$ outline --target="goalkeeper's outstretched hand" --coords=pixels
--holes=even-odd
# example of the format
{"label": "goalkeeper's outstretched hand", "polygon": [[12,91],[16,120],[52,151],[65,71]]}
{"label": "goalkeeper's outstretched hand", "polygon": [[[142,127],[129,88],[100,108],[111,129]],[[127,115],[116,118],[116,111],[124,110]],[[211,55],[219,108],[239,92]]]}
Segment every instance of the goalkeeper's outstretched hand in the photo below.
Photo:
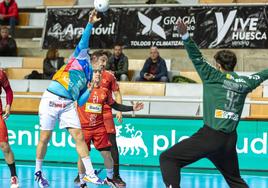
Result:
{"label": "goalkeeper's outstretched hand", "polygon": [[177,27],[177,31],[178,29],[179,34],[183,35],[187,33],[187,25],[185,24],[180,20],[179,20],[176,25]]}

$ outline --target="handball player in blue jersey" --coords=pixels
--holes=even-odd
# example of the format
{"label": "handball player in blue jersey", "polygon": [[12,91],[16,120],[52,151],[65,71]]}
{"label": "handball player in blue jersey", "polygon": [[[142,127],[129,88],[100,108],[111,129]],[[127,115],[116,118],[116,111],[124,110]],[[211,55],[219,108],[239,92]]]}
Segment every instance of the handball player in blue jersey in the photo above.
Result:
{"label": "handball player in blue jersey", "polygon": [[93,10],[89,16],[89,20],[81,39],[74,52],[65,65],[53,75],[52,81],[42,97],[39,108],[40,126],[40,139],[37,146],[36,157],[36,161],[35,178],[40,188],[49,187],[49,183],[42,172],[42,163],[47,150],[47,145],[50,139],[57,120],[59,120],[59,125],[60,129],[66,128],[73,138],[76,144],[76,149],[86,169],[86,174],[84,177],[84,181],[96,184],[103,184],[103,181],[95,175],[89,155],[88,147],[85,142],[76,108],[75,101],[81,107],[87,100],[90,94],[90,88],[87,87],[92,78],[92,67],[90,62],[90,58],[88,54],[89,40],[94,23],[100,20],[97,16],[96,10]]}

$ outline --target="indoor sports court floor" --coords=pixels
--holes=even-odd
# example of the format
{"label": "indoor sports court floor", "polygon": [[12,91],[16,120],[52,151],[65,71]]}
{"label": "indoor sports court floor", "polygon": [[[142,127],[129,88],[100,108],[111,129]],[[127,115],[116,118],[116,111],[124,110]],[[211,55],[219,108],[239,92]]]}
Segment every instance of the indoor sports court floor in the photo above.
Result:
{"label": "indoor sports court floor", "polygon": [[[127,188],[164,188],[164,184],[162,182],[160,170],[156,168],[134,167],[122,167],[121,176],[126,180],[127,184]],[[220,174],[209,171],[204,171],[201,173],[191,172],[193,170],[186,170],[190,172],[184,172],[183,171],[181,187],[184,188],[229,188]],[[73,188],[78,187],[73,184],[73,178],[77,175],[77,171],[73,164],[72,167],[58,167],[54,165],[52,166],[44,166],[44,172],[49,180],[50,180],[51,188]],[[17,165],[17,171],[20,181],[21,188],[36,188],[39,187],[35,184],[33,175],[34,169],[34,165]],[[251,188],[268,188],[268,172],[257,175],[243,175],[243,179],[244,178]],[[2,162],[0,165],[0,188],[9,188],[9,170],[7,166]],[[105,187],[109,186],[99,186],[88,184],[90,188]],[[105,171],[103,170],[100,176],[104,178],[105,176]],[[250,174],[254,174],[252,171]]]}

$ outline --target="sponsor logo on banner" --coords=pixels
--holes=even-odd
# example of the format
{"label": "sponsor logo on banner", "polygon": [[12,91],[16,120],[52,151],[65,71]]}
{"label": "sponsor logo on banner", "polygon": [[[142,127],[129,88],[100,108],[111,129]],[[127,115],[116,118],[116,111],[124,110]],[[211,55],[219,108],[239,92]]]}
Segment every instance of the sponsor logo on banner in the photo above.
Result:
{"label": "sponsor logo on banner", "polygon": [[130,134],[129,138],[121,135],[122,131],[121,132],[122,126],[123,125],[116,126],[116,138],[119,151],[120,155],[124,155],[125,156],[126,154],[133,155],[140,155],[140,150],[143,150],[144,154],[144,158],[147,158],[148,156],[148,151],[147,146],[146,146],[142,137],[142,131],[138,130],[139,131],[135,131],[135,128],[131,124],[127,124],[125,125],[126,133]]}
{"label": "sponsor logo on banner", "polygon": [[[120,153],[120,160],[122,164],[137,164],[159,166],[159,157],[161,153],[184,139],[186,139],[196,131],[202,124],[202,120],[158,119],[156,120],[149,118],[124,118],[125,123],[117,126],[117,136]],[[256,159],[262,159],[264,162],[268,157],[267,147],[268,141],[267,123],[262,121],[241,121],[239,127],[238,134],[237,150],[240,161],[240,165],[242,169],[268,169],[268,166],[265,162],[260,165],[257,163],[250,163]],[[7,123],[8,128],[9,144],[11,145],[17,160],[34,160],[34,155],[40,136],[39,125],[37,125],[38,119],[38,115],[11,115]],[[50,161],[65,162],[76,162],[77,158],[77,154],[75,150],[75,143],[70,135],[67,131],[61,130],[56,126],[52,133],[50,142],[48,143],[49,151],[46,156],[46,160]],[[103,160],[99,152],[94,149],[93,148],[91,154],[93,162],[102,164]],[[202,161],[196,166],[203,168],[215,168],[212,165]],[[3,160],[4,156],[0,154],[0,158]]]}
{"label": "sponsor logo on banner", "polygon": [[138,17],[140,21],[145,27],[142,31],[142,35],[146,35],[145,34],[153,32],[159,36],[164,39],[166,39],[166,35],[164,30],[160,25],[159,27],[159,23],[162,19],[162,16],[160,16],[156,18],[153,20],[152,20],[148,17],[140,12],[138,12]]}
{"label": "sponsor logo on banner", "polygon": [[[74,25],[73,24],[69,24],[64,28],[60,23],[56,23],[56,24],[49,28],[48,31],[47,36],[54,37],[52,38],[56,38],[60,41],[65,41],[72,40],[80,38],[83,32],[84,32],[84,28],[82,27],[74,27]],[[101,25],[103,24],[99,24],[95,29],[95,26],[92,30],[92,35],[114,35],[115,33],[115,24],[114,22],[106,26]]]}
{"label": "sponsor logo on banner", "polygon": [[266,41],[267,39],[267,35],[265,31],[261,32],[263,31],[258,30],[258,26],[262,20],[262,19],[258,17],[259,14],[245,18],[239,17],[237,14],[237,10],[233,10],[229,12],[229,13],[226,20],[224,22],[224,16],[222,12],[216,12],[215,14],[217,25],[217,37],[209,46],[209,48],[217,47],[224,39],[231,30],[231,37],[232,45],[233,47],[238,46],[248,46],[252,43],[249,42],[254,40],[259,41]]}
{"label": "sponsor logo on banner", "polygon": [[[139,157],[148,157],[149,153],[153,153],[153,156],[158,156],[162,152],[169,148],[175,144],[189,137],[190,136],[183,135],[178,131],[174,130],[170,130],[165,134],[160,134],[156,132],[152,135],[148,132],[144,135],[142,135],[144,131],[139,130],[137,131],[134,130],[134,125],[130,128],[125,128],[131,136],[124,138],[129,138],[128,142],[136,142],[138,141],[132,138],[136,135],[139,139],[139,143],[128,143],[128,144],[117,142],[121,154],[121,149],[124,151],[121,155],[124,155],[125,150],[128,150],[125,155],[130,154],[135,156],[138,152]],[[250,153],[266,155],[268,154],[267,148],[268,144],[268,132],[262,131],[259,136],[246,136],[240,137],[237,146],[237,152],[240,154],[246,154]],[[14,127],[17,130],[12,129],[8,129],[9,143],[12,146],[18,146],[18,148],[31,146],[36,147],[38,143],[39,139],[39,125],[34,125],[31,130]],[[47,146],[57,148],[64,148],[68,147],[75,148],[75,143],[72,138],[70,134],[65,131],[57,130],[56,132],[55,129],[52,133],[51,140]],[[116,126],[116,128],[119,133],[117,133],[117,138],[122,137],[122,125]],[[153,144],[152,148],[147,147],[148,144]],[[132,124],[125,124],[126,127]],[[133,155],[131,153],[133,148]],[[147,138],[153,138],[151,140]],[[191,132],[189,135],[193,133]]]}
{"label": "sponsor logo on banner", "polygon": [[193,35],[193,31],[195,31],[196,27],[196,20],[195,16],[166,16],[165,18],[164,16],[163,22],[164,26],[167,26],[172,27],[172,37],[175,38],[179,38],[180,36],[177,30],[178,30],[176,25],[178,21],[182,21],[183,23],[187,24],[187,29],[189,32],[191,37]]}
{"label": "sponsor logo on banner", "polygon": [[[90,40],[90,48],[112,48],[115,41],[124,41],[125,48],[146,48],[153,46],[168,48],[181,48],[183,45],[176,27],[177,20],[180,20],[187,24],[188,30],[190,34],[200,48],[241,48],[245,47],[254,48],[268,48],[267,35],[268,20],[267,15],[267,5],[262,5],[250,7],[241,5],[236,7],[230,6],[221,7],[217,6],[200,6],[196,7],[192,6],[178,7],[141,7],[137,8],[131,7],[114,7],[109,10],[107,14],[100,15],[101,21],[94,25],[92,32],[93,37]],[[80,8],[66,9],[62,8],[52,8],[48,10],[48,17],[44,33],[43,48],[49,48],[53,47],[65,49],[73,49],[79,40],[83,32],[88,19],[88,9]]]}
{"label": "sponsor logo on banner", "polygon": [[[138,31],[137,35],[148,36],[148,40],[130,41],[130,45],[134,47],[148,47],[152,46],[165,47],[174,47],[183,46],[182,40],[178,40],[180,36],[177,30],[176,24],[178,20],[180,20],[187,24],[188,28],[189,33],[190,31],[190,36],[194,35],[191,33],[195,30],[195,26],[196,22],[194,16],[161,16],[161,15],[153,19],[144,14],[140,12],[138,12],[138,18],[140,23],[142,23],[143,27],[140,33]],[[161,40],[152,40],[150,37],[154,35],[159,36]],[[168,28],[166,32],[164,28]]]}
{"label": "sponsor logo on banner", "polygon": [[[241,137],[241,134],[239,137],[238,143],[236,147],[238,154],[247,154],[251,153],[259,155],[267,156],[268,152],[267,150],[268,138],[267,136],[268,132],[263,131],[261,135],[252,137],[248,136]],[[180,133],[179,131],[175,130],[170,130],[169,134],[161,135],[160,133],[159,135],[155,134],[153,140],[154,145],[153,146],[153,155],[156,156],[161,154],[161,153],[169,148],[178,142],[179,142],[185,139],[189,138],[189,136],[185,136]]]}

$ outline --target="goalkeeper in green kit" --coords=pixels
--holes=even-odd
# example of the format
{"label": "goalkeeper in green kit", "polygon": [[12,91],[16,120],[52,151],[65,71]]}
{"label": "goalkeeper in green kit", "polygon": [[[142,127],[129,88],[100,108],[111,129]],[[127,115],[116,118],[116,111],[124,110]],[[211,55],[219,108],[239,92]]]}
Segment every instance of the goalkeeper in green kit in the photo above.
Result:
{"label": "goalkeeper in green kit", "polygon": [[163,152],[160,156],[160,166],[164,183],[169,188],[180,188],[180,169],[203,158],[209,159],[223,175],[228,184],[232,188],[248,188],[248,186],[240,176],[237,153],[236,149],[237,137],[236,129],[239,122],[247,94],[260,85],[264,80],[268,79],[268,69],[249,76],[238,76],[234,71],[237,61],[236,56],[232,51],[226,50],[218,51],[214,57],[216,61],[216,67],[212,67],[203,57],[196,44],[189,36],[186,25],[179,21],[177,25],[179,33],[181,34],[184,45],[191,60],[203,83],[203,96],[204,126],[190,137],[176,144],[169,149]]}

